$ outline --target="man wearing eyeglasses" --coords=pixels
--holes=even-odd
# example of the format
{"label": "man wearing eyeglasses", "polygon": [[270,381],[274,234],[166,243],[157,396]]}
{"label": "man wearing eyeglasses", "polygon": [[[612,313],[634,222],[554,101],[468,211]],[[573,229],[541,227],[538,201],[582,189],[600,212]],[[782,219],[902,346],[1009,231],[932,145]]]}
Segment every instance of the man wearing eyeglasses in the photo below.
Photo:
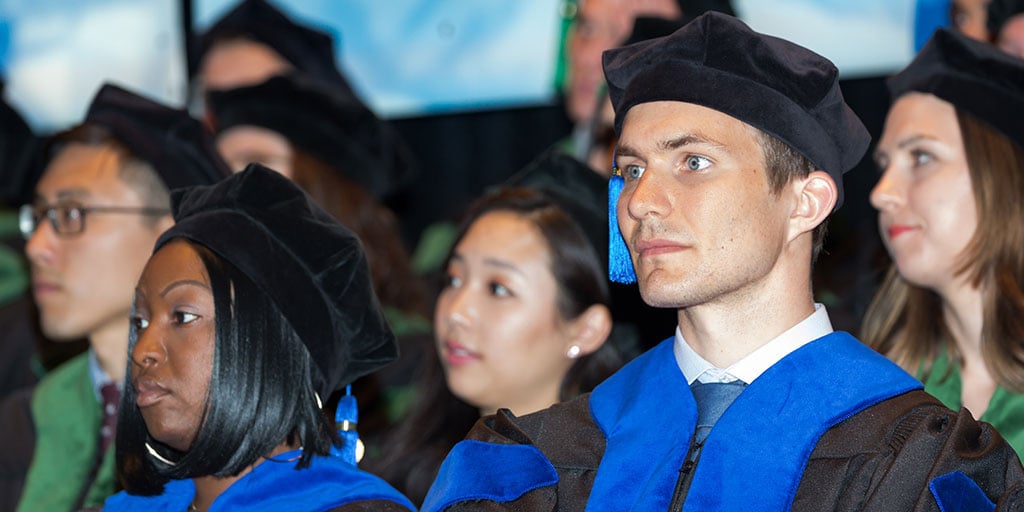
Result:
{"label": "man wearing eyeglasses", "polygon": [[174,223],[169,211],[169,190],[178,187],[212,183],[229,173],[203,126],[184,111],[172,109],[108,84],[96,94],[83,124],[55,137],[48,166],[36,186],[35,200],[19,209],[20,230],[27,239],[26,252],[31,268],[32,292],[38,307],[43,334],[54,340],[89,339],[89,351],[52,371],[35,389],[30,404],[34,451],[17,510],[72,510],[97,505],[117,490],[114,472],[113,442],[117,408],[127,363],[127,342],[134,287],[159,235]]}

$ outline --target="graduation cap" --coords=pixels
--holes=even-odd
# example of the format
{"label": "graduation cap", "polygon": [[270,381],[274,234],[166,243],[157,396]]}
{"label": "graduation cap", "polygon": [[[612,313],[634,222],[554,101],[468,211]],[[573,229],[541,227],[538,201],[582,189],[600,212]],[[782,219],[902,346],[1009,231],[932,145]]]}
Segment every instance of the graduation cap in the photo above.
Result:
{"label": "graduation cap", "polygon": [[169,107],[117,86],[108,83],[103,85],[91,102],[83,124],[91,124],[104,127],[136,157],[150,164],[168,189],[213,183],[230,174],[229,169],[217,152],[211,134],[199,121],[193,118],[184,110]]}
{"label": "graduation cap", "polygon": [[211,91],[208,96],[208,104],[216,133],[222,133],[233,126],[250,125],[266,128],[281,134],[295,146],[304,150],[340,172],[348,179],[357,183],[378,199],[385,199],[404,189],[415,178],[417,167],[409,150],[397,131],[389,124],[381,120],[353,94],[297,73],[272,77],[261,84],[222,91]]}
{"label": "graduation cap", "polygon": [[[837,68],[827,59],[792,42],[755,32],[737,18],[714,11],[704,14],[670,35],[607,51],[603,55],[604,70],[616,116],[616,131],[621,133],[622,122],[630,108],[638,104],[657,101],[679,101],[703,106],[723,113],[774,136],[807,158],[815,167],[829,173],[837,187],[837,209],[843,200],[842,175],[860,161],[870,142],[870,136],[859,119],[844,101],[839,86]],[[610,183],[609,211],[611,235],[610,276],[618,282],[634,282],[636,277],[615,216],[615,206],[622,184],[621,177],[613,177]]]}
{"label": "graduation cap", "polygon": [[214,185],[175,190],[172,194],[172,211],[176,223],[157,240],[156,250],[175,238],[185,238],[206,247],[244,273],[274,302],[305,345],[321,375],[315,390],[324,397],[397,358],[397,346],[373,289],[366,257],[356,236],[318,206],[296,185],[279,174],[258,164],[250,164],[246,169]]}
{"label": "graduation cap", "polygon": [[886,81],[893,99],[909,92],[929,93],[972,115],[1020,146],[1024,146],[1024,61],[992,46],[947,29],[939,29],[907,67]]}
{"label": "graduation cap", "polygon": [[601,257],[602,264],[606,267],[608,235],[606,224],[607,181],[583,163],[556,147],[546,151],[532,161],[528,165],[504,182],[502,186],[513,187],[523,187],[538,190],[547,196],[574,220]]}
{"label": "graduation cap", "polygon": [[338,69],[334,48],[334,40],[331,35],[310,26],[298,23],[265,0],[243,0],[206,30],[195,40],[189,61],[190,75],[194,77],[203,59],[213,46],[224,39],[243,38],[267,45],[299,70],[315,78],[351,91],[350,85]]}

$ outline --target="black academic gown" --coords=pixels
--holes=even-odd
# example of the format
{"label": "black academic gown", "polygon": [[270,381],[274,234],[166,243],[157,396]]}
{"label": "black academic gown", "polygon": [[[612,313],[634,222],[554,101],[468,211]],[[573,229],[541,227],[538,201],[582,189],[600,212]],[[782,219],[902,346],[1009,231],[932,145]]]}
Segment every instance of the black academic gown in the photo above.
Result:
{"label": "black academic gown", "polygon": [[704,443],[696,465],[685,464],[694,449],[696,405],[673,356],[671,338],[631,363],[589,395],[519,419],[505,411],[480,421],[468,437],[451,452],[421,510],[814,510],[940,510],[937,499],[943,499],[948,511],[955,500],[967,510],[1024,509],[1024,472],[1014,452],[990,426],[974,421],[967,411],[952,412],[924,392],[913,378],[845,333],[833,333],[792,352],[754,381],[727,410]]}

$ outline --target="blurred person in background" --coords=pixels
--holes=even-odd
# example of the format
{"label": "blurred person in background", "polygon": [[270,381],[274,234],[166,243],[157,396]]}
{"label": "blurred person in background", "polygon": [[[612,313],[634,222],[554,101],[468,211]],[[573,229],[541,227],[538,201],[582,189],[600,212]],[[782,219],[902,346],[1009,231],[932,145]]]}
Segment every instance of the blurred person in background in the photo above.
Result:
{"label": "blurred person in background", "polygon": [[[33,171],[33,156],[37,154],[37,138],[18,111],[5,101],[0,101],[0,184],[0,333],[0,398],[18,389],[34,384],[44,374],[46,357],[41,352],[44,340],[36,325],[26,319],[35,317],[31,296],[27,293],[29,286],[27,263],[24,256],[24,240],[18,228],[17,207],[31,199],[30,175]],[[0,95],[3,95],[4,83],[0,79]]]}
{"label": "blurred person in background", "polygon": [[1024,201],[1024,117],[1024,61],[950,30],[940,29],[910,65],[888,81],[894,101],[874,157],[883,173],[870,198],[879,215],[879,231],[893,262],[865,317],[862,334],[865,341],[923,380],[926,390],[955,411],[964,406],[975,418],[992,424],[1020,455],[1024,452]]}
{"label": "blurred person in background", "polygon": [[1002,50],[1019,58],[1024,58],[1024,0],[991,0],[988,6],[987,26],[993,43]]}
{"label": "blurred person in background", "polygon": [[349,94],[354,94],[347,80],[336,65],[333,37],[324,31],[296,21],[277,8],[269,0],[242,0],[195,38],[189,59],[190,75],[194,77],[193,99],[201,105],[207,92],[217,90],[224,90],[261,83],[273,76],[297,71],[341,89]]}
{"label": "blurred person in background", "polygon": [[[366,252],[374,288],[391,326],[399,340],[402,355],[398,363],[357,381],[353,388],[362,410],[360,431],[370,453],[378,450],[377,437],[395,425],[403,416],[409,405],[409,380],[424,351],[430,350],[431,331],[426,283],[413,271],[395,214],[380,202],[408,175],[413,165],[404,143],[390,125],[378,119],[357,97],[296,72],[271,78],[259,84],[222,91],[213,91],[208,95],[210,119],[215,127],[217,148],[233,170],[239,171],[250,163],[260,163],[290,178],[336,219],[357,234]],[[326,398],[332,405],[337,397]]]}
{"label": "blurred person in background", "polygon": [[952,0],[950,7],[950,20],[952,29],[961,33],[968,37],[985,42],[991,41],[994,34],[990,33],[987,22],[988,12],[988,4],[993,0]]}
{"label": "blurred person in background", "polygon": [[4,418],[0,426],[16,430],[0,433],[11,449],[2,451],[0,463],[8,477],[0,502],[9,509],[19,498],[18,511],[71,510],[100,503],[119,488],[113,472],[113,440],[116,416],[127,362],[127,340],[133,288],[157,237],[173,223],[169,210],[169,189],[181,186],[212,183],[228,174],[228,169],[216,153],[210,133],[183,110],[176,110],[114,85],[104,85],[95,95],[82,124],[53,137],[49,161],[35,188],[34,200],[20,209],[19,227],[27,240],[26,252],[31,268],[32,289],[44,335],[53,340],[89,339],[89,350],[48,373],[21,407],[4,409],[18,414]]}
{"label": "blurred person in background", "polygon": [[590,145],[594,120],[602,108],[604,80],[601,64],[602,51],[623,45],[630,35],[636,18],[641,16],[668,19],[693,19],[707,11],[714,10],[734,15],[730,0],[578,0],[567,43],[567,79],[563,93],[567,113],[574,126],[570,153],[582,160],[587,161],[587,149]]}

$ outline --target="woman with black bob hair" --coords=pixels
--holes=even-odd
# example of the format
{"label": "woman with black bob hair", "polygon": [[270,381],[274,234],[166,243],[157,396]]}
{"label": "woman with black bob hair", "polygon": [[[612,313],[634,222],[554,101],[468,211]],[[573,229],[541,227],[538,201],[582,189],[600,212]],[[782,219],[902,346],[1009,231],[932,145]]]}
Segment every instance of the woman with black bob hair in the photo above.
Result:
{"label": "woman with black bob hair", "polygon": [[413,504],[383,481],[355,467],[355,437],[341,438],[321,409],[321,398],[396,358],[396,345],[372,289],[365,257],[355,236],[309,200],[302,191],[277,173],[256,164],[214,186],[177,190],[172,199],[176,224],[160,238],[136,289],[135,310],[130,338],[128,375],[117,432],[117,472],[125,490],[107,500],[104,510],[413,510]]}

